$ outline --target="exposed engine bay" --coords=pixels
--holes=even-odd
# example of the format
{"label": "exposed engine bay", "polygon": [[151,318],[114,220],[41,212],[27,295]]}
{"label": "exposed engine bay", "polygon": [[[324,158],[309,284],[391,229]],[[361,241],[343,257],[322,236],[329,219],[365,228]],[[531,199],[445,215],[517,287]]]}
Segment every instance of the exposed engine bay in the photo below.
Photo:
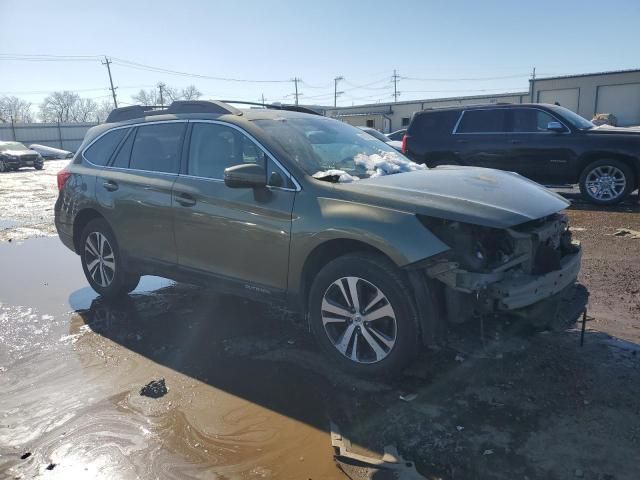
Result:
{"label": "exposed engine bay", "polygon": [[580,270],[581,246],[573,240],[566,215],[558,213],[541,219],[525,223],[509,229],[498,229],[429,218],[421,218],[424,224],[452,249],[435,259],[426,268],[427,276],[445,284],[448,321],[457,323],[474,314],[503,311],[515,311],[529,307],[557,294],[574,283]]}

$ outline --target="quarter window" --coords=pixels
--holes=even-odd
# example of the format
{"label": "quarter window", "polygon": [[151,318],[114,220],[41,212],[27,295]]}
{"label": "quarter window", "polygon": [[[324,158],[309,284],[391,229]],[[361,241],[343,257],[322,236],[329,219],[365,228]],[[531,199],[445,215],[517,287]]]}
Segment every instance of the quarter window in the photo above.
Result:
{"label": "quarter window", "polygon": [[132,169],[169,173],[177,173],[179,169],[179,158],[183,134],[185,127],[185,123],[158,123],[160,124],[147,125],[138,127],[132,149],[130,165]]}
{"label": "quarter window", "polygon": [[506,124],[506,109],[494,109],[490,110],[467,110],[462,114],[462,118],[458,126],[456,133],[504,133],[507,131]]}
{"label": "quarter window", "polygon": [[134,139],[135,137],[135,131],[132,131],[127,137],[120,147],[115,156],[112,162],[112,167],[123,168],[128,168]]}
{"label": "quarter window", "polygon": [[106,165],[114,151],[128,130],[123,128],[119,129],[113,130],[104,135],[92,144],[89,148],[85,150],[83,154],[86,159],[93,164],[102,166]]}
{"label": "quarter window", "polygon": [[265,154],[256,144],[243,134],[235,129],[224,125],[205,123],[195,123],[192,128],[189,150],[188,163],[188,174],[201,177],[216,179],[223,179],[225,168],[244,163],[253,163],[265,166]]}
{"label": "quarter window", "polygon": [[549,122],[557,122],[557,119],[548,113],[540,110],[520,108],[521,109],[513,109],[513,133],[533,133],[548,132],[547,127]]}

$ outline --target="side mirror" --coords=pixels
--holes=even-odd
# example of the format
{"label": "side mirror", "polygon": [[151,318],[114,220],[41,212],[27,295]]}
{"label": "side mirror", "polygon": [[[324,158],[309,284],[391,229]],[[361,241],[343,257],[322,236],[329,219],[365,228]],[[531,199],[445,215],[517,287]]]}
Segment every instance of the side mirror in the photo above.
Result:
{"label": "side mirror", "polygon": [[225,169],[224,172],[224,179],[225,185],[231,188],[256,188],[265,187],[267,183],[265,167],[251,163],[247,163],[233,166]]}
{"label": "side mirror", "polygon": [[567,131],[566,130],[566,129],[560,122],[554,121],[550,121],[547,126],[547,130],[550,131],[559,133]]}

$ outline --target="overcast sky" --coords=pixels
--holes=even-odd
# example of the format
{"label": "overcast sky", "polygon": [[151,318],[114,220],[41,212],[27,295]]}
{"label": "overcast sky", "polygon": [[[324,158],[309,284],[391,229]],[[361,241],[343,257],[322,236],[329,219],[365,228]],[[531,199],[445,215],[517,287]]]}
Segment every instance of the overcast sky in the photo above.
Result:
{"label": "overcast sky", "polygon": [[[301,103],[333,104],[333,77],[344,76],[338,90],[345,90],[338,103],[344,105],[392,100],[392,70],[398,70],[400,100],[527,90],[532,66],[541,76],[635,68],[640,67],[640,1],[462,1],[458,2],[350,0],[215,1],[195,0],[170,1],[0,0],[0,94],[18,95],[38,104],[48,91],[68,89],[98,100],[109,98],[107,70],[95,56],[104,55],[118,59],[111,67],[120,100],[126,103],[139,87],[152,87],[161,81],[173,86],[195,85],[209,98],[230,98],[257,101],[263,93],[268,101],[292,101],[293,77],[300,77]],[[277,82],[239,82],[190,77],[150,70],[124,61],[205,76]],[[12,59],[6,55],[44,55],[90,56],[75,60],[27,61]]]}

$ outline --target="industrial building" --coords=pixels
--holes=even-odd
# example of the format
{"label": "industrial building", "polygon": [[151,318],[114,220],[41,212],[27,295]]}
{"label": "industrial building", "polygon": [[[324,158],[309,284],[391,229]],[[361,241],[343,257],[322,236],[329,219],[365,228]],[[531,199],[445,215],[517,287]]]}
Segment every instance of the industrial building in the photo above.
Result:
{"label": "industrial building", "polygon": [[349,107],[323,107],[323,113],[328,116],[339,119],[355,126],[368,126],[387,133],[406,127],[409,123],[413,113],[424,109],[450,106],[491,103],[557,103],[572,110],[587,119],[592,119],[596,113],[607,113],[615,115],[619,126],[640,125],[640,69],[540,78],[529,80],[529,89],[525,91],[492,95],[483,95],[369,104]]}

